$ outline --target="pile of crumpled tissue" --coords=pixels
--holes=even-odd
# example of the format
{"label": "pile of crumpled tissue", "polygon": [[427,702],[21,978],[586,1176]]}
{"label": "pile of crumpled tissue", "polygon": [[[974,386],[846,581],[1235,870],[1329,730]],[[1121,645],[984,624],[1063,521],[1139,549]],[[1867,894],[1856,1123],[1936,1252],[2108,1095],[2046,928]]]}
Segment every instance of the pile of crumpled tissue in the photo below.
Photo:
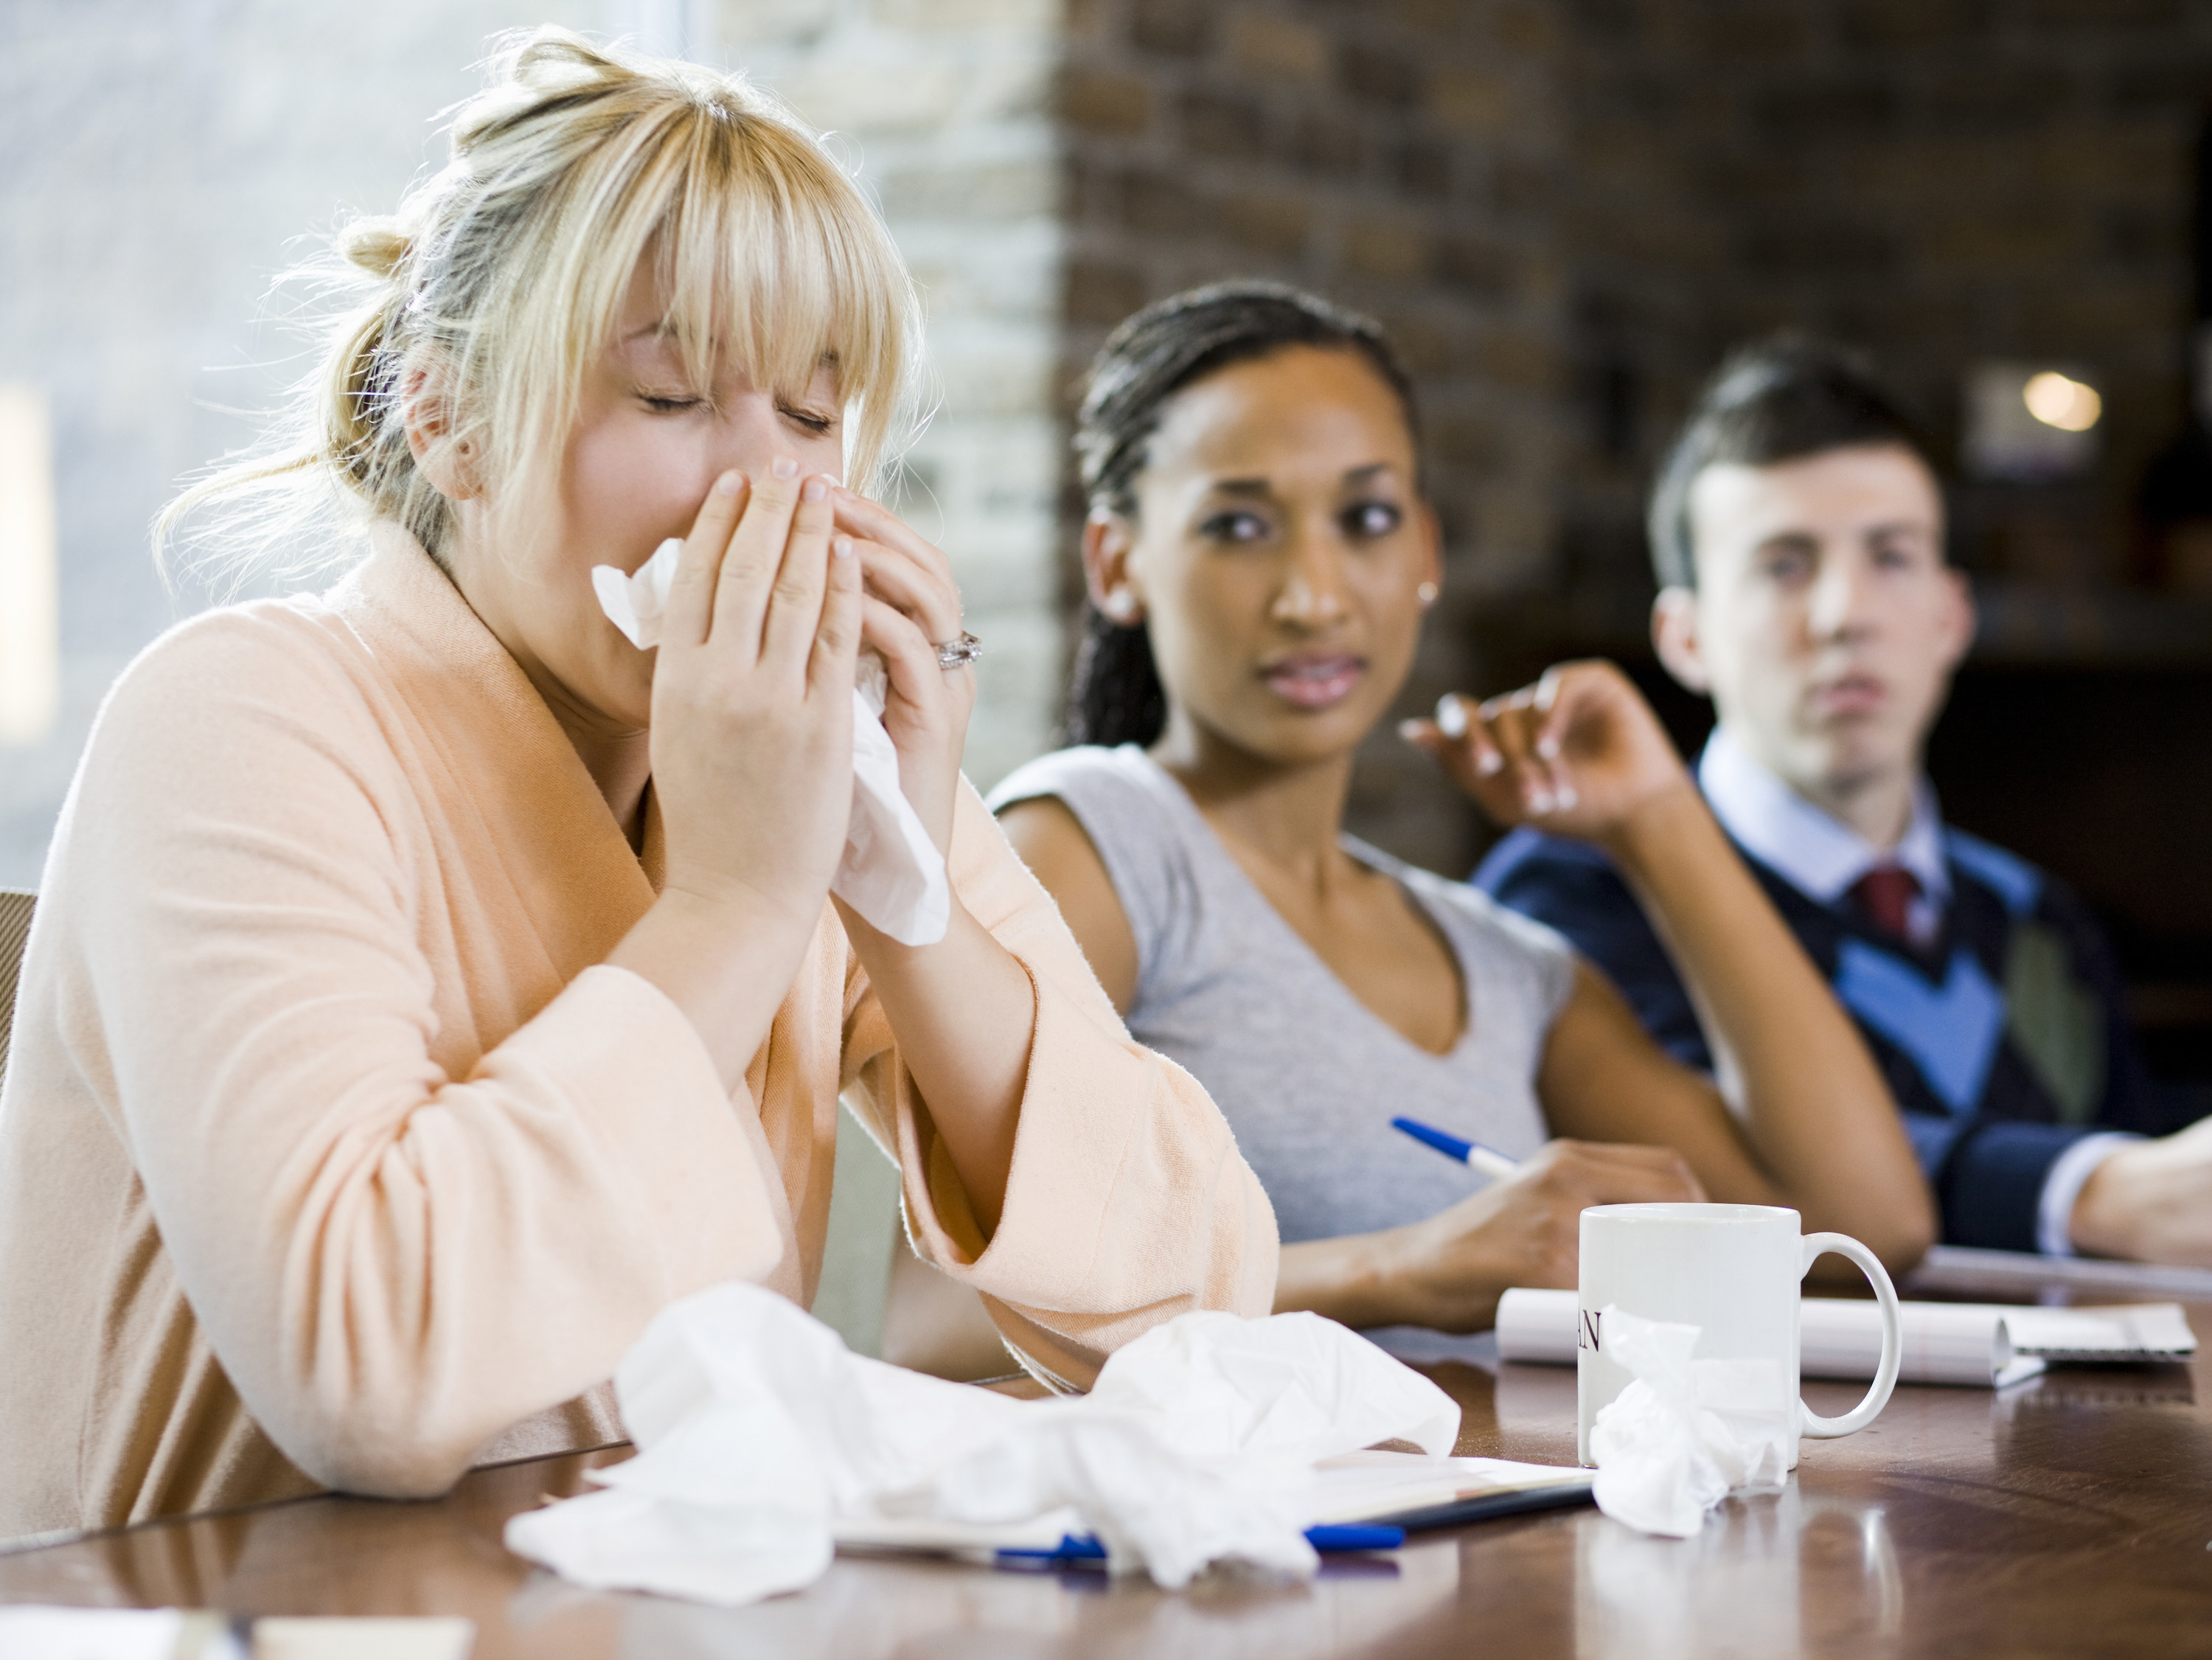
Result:
{"label": "pile of crumpled tissue", "polygon": [[1698,1531],[1708,1511],[1732,1493],[1778,1492],[1787,1475],[1795,1414],[1776,1409],[1782,1389],[1775,1361],[1761,1359],[1692,1359],[1698,1327],[1646,1320],[1608,1304],[1600,1320],[1605,1353],[1632,1374],[1632,1382],[1596,1414],[1590,1431],[1590,1455],[1597,1468],[1593,1496],[1602,1512],[1644,1532],[1686,1538]]}
{"label": "pile of crumpled tissue", "polygon": [[615,1381],[622,1414],[640,1456],[593,1474],[605,1489],[514,1517],[505,1534],[509,1548],[587,1587],[644,1590],[732,1606],[807,1585],[829,1567],[839,1525],[908,1518],[999,1527],[1046,1518],[1067,1531],[1096,1533],[1117,1572],[1145,1568],[1159,1584],[1176,1589],[1216,1562],[1291,1578],[1311,1575],[1316,1558],[1304,1538],[1316,1462],[1390,1439],[1409,1440],[1436,1456],[1450,1452],[1461,1414],[1442,1389],[1342,1327],[1310,1313],[1245,1321],[1224,1312],[1188,1312],[1113,1354],[1088,1395],[1028,1402],[851,1354],[836,1333],[776,1293],[734,1283],[693,1295],[663,1311],[621,1363]]}

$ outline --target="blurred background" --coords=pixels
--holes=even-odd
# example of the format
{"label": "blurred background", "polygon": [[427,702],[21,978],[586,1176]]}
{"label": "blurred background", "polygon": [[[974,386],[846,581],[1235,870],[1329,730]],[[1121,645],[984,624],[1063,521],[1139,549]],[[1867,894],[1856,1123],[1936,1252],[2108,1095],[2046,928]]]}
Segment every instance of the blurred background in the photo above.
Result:
{"label": "blurred background", "polygon": [[[1698,382],[1729,344],[1785,324],[1831,331],[1870,351],[1954,460],[1954,551],[1978,584],[1983,633],[1936,740],[1932,769],[1949,817],[2051,866],[2086,893],[2115,934],[2154,1062],[2172,1079],[2212,1079],[2212,3],[2194,0],[0,0],[0,885],[32,886],[82,739],[112,676],[160,629],[220,596],[186,575],[166,587],[148,557],[147,522],[185,472],[243,443],[304,363],[267,299],[271,278],[349,210],[384,211],[442,150],[436,113],[467,92],[494,31],[550,21],[748,70],[836,139],[878,198],[927,291],[939,407],[911,455],[900,504],[954,555],[988,657],[969,770],[983,785],[1050,744],[1076,582],[1066,435],[1073,380],[1110,325],[1147,299],[1225,275],[1279,275],[1376,313],[1390,326],[1419,385],[1451,562],[1407,707],[1450,687],[1502,690],[1562,654],[1612,654],[1640,675],[1686,747],[1708,720],[1650,664],[1641,508],[1651,467]],[[1362,765],[1356,827],[1396,853],[1456,875],[1479,855],[1487,832],[1418,758],[1382,739]]]}

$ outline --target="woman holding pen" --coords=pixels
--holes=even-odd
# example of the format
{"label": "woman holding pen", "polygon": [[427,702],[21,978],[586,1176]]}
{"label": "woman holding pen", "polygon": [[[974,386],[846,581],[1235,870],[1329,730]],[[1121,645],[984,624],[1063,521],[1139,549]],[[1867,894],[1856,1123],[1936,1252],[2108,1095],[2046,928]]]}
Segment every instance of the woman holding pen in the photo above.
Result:
{"label": "woman holding pen", "polygon": [[[1504,1287],[1574,1284],[1579,1211],[1590,1203],[1697,1198],[1796,1206],[1809,1227],[1846,1230],[1901,1268],[1930,1242],[1932,1204],[1878,1073],[1851,1025],[1730,848],[1649,708],[1619,670],[1599,661],[1556,666],[1535,686],[1482,705],[1457,696],[1403,730],[1494,818],[1584,837],[1626,873],[1687,975],[1723,1061],[1718,1080],[1682,1068],[1653,1046],[1618,993],[1557,935],[1343,835],[1354,752],[1403,685],[1441,573],[1438,529],[1421,493],[1416,412],[1407,384],[1376,325],[1274,284],[1234,283],[1163,301],[1123,324],[1095,363],[1076,439],[1091,508],[1083,547],[1091,608],[1069,712],[1073,747],[1019,770],[993,797],[1009,837],[1052,894],[1133,1034],[1188,1068],[1219,1103],[1273,1202],[1285,1243],[1276,1308],[1315,1310],[1352,1324],[1483,1329]],[[1468,1175],[1390,1128],[1401,1115],[1499,1150],[1519,1166],[1470,1195]]]}

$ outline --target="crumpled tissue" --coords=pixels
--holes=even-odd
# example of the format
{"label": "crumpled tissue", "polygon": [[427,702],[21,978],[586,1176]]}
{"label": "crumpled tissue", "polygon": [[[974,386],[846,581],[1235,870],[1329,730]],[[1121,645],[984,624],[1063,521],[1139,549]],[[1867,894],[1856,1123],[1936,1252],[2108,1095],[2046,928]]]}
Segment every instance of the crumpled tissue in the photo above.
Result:
{"label": "crumpled tissue", "polygon": [[1632,1381],[1613,1401],[1600,1409],[1590,1428],[1590,1452],[1598,1471],[1592,1492],[1602,1512],[1645,1533],[1687,1537],[1698,1532],[1708,1511],[1732,1493],[1778,1492],[1788,1473],[1790,1441],[1796,1434],[1794,1400],[1786,1414],[1777,1407],[1783,1388],[1778,1364],[1767,1359],[1692,1359],[1699,1327],[1646,1320],[1608,1304],[1600,1320],[1605,1353],[1632,1374]]}
{"label": "crumpled tissue", "polygon": [[606,1489],[514,1517],[505,1533],[509,1548],[587,1587],[643,1590],[732,1606],[809,1584],[830,1566],[838,1525],[927,1517],[937,1523],[997,1525],[1036,1522],[1098,1535],[1116,1572],[1146,1569],[1158,1584],[1177,1589],[1215,1562],[1299,1578],[1315,1572],[1316,1556],[1304,1538],[1316,1461],[1397,1438],[1443,1455],[1455,1440],[1460,1411],[1442,1389],[1342,1327],[1308,1313],[1248,1322],[1222,1312],[1189,1312],[1152,1331],[1110,1357],[1090,1395],[1028,1402],[851,1354],[835,1332],[773,1292],[736,1282],[695,1294],[665,1309],[621,1363],[615,1382],[622,1414],[640,1455],[593,1475]]}
{"label": "crumpled tissue", "polygon": [[[896,753],[882,721],[889,677],[880,657],[869,652],[861,660],[854,695],[854,794],[844,853],[831,885],[833,892],[875,927],[910,947],[931,944],[943,939],[950,921],[950,889],[945,860],[900,787]],[[606,564],[592,568],[593,589],[605,615],[641,650],[658,646],[665,603],[680,562],[683,542],[670,538],[632,575]]]}

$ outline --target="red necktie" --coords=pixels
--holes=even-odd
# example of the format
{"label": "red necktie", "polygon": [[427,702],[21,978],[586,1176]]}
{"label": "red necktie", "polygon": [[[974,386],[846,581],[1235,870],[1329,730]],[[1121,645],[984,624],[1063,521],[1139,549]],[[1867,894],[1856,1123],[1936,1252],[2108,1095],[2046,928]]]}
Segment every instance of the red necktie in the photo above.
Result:
{"label": "red necktie", "polygon": [[1921,885],[1912,873],[1898,866],[1885,864],[1870,868],[1850,889],[1852,896],[1875,926],[1899,939],[1910,939],[1909,918],[1911,904],[1921,894]]}

